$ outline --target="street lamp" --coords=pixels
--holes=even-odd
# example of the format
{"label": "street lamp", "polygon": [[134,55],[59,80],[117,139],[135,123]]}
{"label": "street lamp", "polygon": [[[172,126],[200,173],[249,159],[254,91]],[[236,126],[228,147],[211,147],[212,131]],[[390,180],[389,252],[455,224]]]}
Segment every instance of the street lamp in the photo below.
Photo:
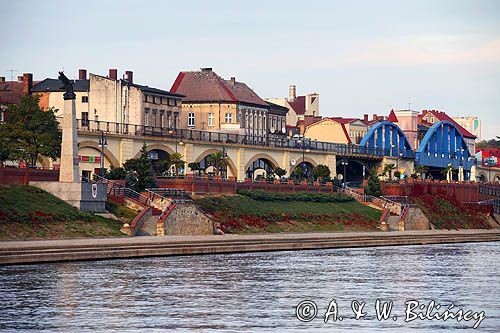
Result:
{"label": "street lamp", "polygon": [[104,150],[106,146],[107,148],[107,140],[105,136],[104,137],[104,132],[105,131],[101,130],[101,137],[99,138],[99,142],[98,146],[102,149],[100,149],[100,176],[103,177],[104,177]]}
{"label": "street lamp", "polygon": [[341,162],[341,164],[343,167],[344,172],[343,177],[343,186],[345,189],[346,185],[346,168],[348,164],[348,161],[345,159],[344,158]]}
{"label": "street lamp", "polygon": [[490,181],[490,170],[491,172],[490,161],[488,160],[487,159],[484,163],[485,165],[488,169],[488,184]]}

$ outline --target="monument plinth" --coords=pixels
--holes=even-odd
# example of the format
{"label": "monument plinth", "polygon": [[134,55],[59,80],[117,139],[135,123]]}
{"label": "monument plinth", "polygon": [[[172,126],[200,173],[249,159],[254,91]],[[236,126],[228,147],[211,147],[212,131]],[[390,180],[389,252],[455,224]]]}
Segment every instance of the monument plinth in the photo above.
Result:
{"label": "monument plinth", "polygon": [[64,84],[61,88],[66,91],[63,95],[64,101],[64,106],[62,126],[62,134],[59,182],[30,182],[31,185],[39,187],[83,211],[101,212],[105,212],[105,205],[107,198],[106,184],[102,183],[83,182],[80,180],[78,154],[78,144],[76,120],[76,106],[75,102],[76,96],[74,92],[73,83],[65,76],[63,72],[59,72],[59,80]]}

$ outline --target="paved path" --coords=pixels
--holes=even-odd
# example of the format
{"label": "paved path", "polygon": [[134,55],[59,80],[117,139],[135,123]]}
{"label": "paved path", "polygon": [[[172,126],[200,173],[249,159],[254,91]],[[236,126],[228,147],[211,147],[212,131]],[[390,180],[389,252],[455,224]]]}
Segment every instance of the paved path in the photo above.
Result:
{"label": "paved path", "polygon": [[56,261],[108,259],[136,257],[178,255],[243,252],[333,248],[406,245],[491,241],[500,241],[500,229],[492,230],[426,231],[338,233],[313,233],[238,235],[208,236],[172,236],[158,237],[154,236],[134,237],[51,240],[29,241],[6,241],[0,242],[0,264],[26,263]]}

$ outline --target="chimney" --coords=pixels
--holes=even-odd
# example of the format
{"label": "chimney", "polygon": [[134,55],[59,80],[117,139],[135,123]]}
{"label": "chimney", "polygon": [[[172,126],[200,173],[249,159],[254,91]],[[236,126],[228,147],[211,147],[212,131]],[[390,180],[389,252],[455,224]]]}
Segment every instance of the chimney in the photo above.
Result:
{"label": "chimney", "polygon": [[296,86],[294,85],[290,85],[289,88],[289,100],[290,102],[294,102],[296,98]]}
{"label": "chimney", "polygon": [[235,77],[231,77],[230,80],[231,84],[234,86],[236,82],[235,79]]}
{"label": "chimney", "polygon": [[377,114],[372,114],[372,120],[377,120]]}
{"label": "chimney", "polygon": [[23,76],[18,76],[18,82],[22,82],[23,80]]}
{"label": "chimney", "polygon": [[131,71],[126,71],[126,73],[125,71],[126,79],[131,85],[133,82],[133,72]]}
{"label": "chimney", "polygon": [[369,117],[369,115],[368,114],[364,114],[363,119],[366,123],[367,122]]}
{"label": "chimney", "polygon": [[113,80],[117,80],[117,69],[109,69],[109,71],[108,78]]}
{"label": "chimney", "polygon": [[0,82],[5,82],[5,77],[0,77]]}
{"label": "chimney", "polygon": [[204,67],[206,68],[201,68],[201,71],[204,72],[212,72],[212,68],[208,67]]}
{"label": "chimney", "polygon": [[79,80],[86,80],[87,78],[87,71],[84,69],[79,69]]}
{"label": "chimney", "polygon": [[30,95],[32,90],[33,82],[33,74],[29,73],[24,73],[23,76],[23,94],[26,95]]}

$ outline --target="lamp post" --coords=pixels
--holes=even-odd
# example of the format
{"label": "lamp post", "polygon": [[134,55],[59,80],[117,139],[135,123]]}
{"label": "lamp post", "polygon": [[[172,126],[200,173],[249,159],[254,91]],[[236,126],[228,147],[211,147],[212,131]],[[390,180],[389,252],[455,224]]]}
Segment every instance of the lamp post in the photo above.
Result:
{"label": "lamp post", "polygon": [[101,130],[101,137],[99,138],[99,142],[98,146],[101,148],[100,151],[100,176],[103,177],[104,177],[104,148],[107,147],[107,140],[105,136],[104,137],[104,132],[105,131]]}
{"label": "lamp post", "polygon": [[488,170],[488,184],[490,181],[490,170],[491,172],[490,161],[488,160],[484,162],[484,163]]}
{"label": "lamp post", "polygon": [[345,189],[346,185],[346,168],[348,164],[348,161],[345,159],[344,158],[341,162],[341,164],[343,167],[344,172],[343,177],[343,186]]}
{"label": "lamp post", "polygon": [[[179,141],[179,139],[176,134],[175,139],[175,151],[177,154],[178,150],[178,145],[183,146],[184,142],[183,142],[181,137]],[[173,129],[169,129],[168,132],[168,133],[171,137],[175,132]]]}

